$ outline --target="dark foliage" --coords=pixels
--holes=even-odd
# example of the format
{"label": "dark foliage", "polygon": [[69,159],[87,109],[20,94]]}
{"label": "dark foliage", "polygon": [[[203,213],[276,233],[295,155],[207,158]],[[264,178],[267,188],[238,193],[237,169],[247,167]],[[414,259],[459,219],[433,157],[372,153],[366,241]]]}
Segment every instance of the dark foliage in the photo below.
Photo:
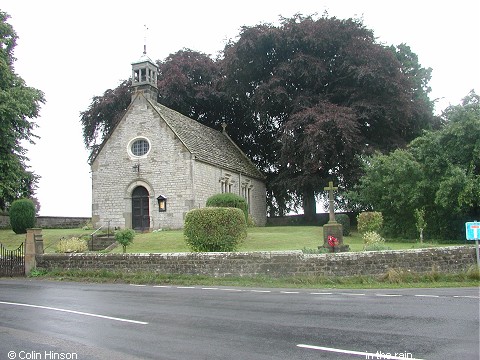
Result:
{"label": "dark foliage", "polygon": [[221,193],[212,196],[207,199],[206,206],[209,207],[229,207],[238,208],[242,210],[245,215],[246,220],[248,223],[248,206],[246,200],[242,197],[238,195],[231,193]]}
{"label": "dark foliage", "polygon": [[26,233],[28,228],[34,228],[36,220],[35,215],[35,206],[33,202],[29,199],[18,199],[13,202],[9,210],[10,224],[13,231],[17,234],[22,234]]}
{"label": "dark foliage", "polygon": [[81,116],[80,120],[83,128],[83,137],[86,148],[90,150],[89,163],[93,160],[101,144],[113,130],[125,113],[131,101],[131,80],[125,80],[116,88],[106,90],[103,96],[95,96],[92,101],[88,109],[80,114]]}

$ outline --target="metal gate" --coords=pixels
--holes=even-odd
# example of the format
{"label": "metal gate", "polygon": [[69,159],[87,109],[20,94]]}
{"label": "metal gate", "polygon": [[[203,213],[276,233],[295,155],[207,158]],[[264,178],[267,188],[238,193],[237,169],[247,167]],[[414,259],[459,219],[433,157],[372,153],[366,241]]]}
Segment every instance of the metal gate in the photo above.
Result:
{"label": "metal gate", "polygon": [[9,277],[18,276],[24,276],[25,274],[24,244],[23,243],[15,250],[8,250],[0,242],[0,277],[11,276]]}

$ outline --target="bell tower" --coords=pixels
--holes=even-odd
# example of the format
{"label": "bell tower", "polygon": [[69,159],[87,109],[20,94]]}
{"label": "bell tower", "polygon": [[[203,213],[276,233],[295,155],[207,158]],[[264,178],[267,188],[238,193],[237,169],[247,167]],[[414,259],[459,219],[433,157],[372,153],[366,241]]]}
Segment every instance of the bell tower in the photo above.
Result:
{"label": "bell tower", "polygon": [[155,63],[147,56],[146,51],[146,36],[145,38],[144,50],[140,59],[132,63],[132,86],[134,91],[132,96],[135,96],[138,92],[142,92],[145,96],[150,97],[151,100],[156,101],[158,92],[157,83],[158,73],[158,69]]}

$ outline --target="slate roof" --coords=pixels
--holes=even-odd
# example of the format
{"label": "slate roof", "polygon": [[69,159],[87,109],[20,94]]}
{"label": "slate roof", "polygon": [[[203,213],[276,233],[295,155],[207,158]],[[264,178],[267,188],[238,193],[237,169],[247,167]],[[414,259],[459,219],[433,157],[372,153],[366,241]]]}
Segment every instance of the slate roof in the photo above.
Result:
{"label": "slate roof", "polygon": [[263,180],[265,177],[250,160],[230,138],[227,134],[208,127],[180,113],[158,103],[148,100],[149,102],[189,151],[194,155],[197,160],[229,170]]}

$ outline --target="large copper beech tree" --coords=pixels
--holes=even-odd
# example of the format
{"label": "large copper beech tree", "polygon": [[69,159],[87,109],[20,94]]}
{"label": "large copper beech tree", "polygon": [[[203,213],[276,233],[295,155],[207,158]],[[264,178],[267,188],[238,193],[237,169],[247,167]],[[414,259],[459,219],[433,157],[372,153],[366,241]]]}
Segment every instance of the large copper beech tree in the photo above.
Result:
{"label": "large copper beech tree", "polygon": [[[195,51],[184,49],[159,62],[159,101],[168,106],[209,126],[218,128],[223,121],[228,124],[227,131],[242,149],[267,176],[268,206],[270,215],[283,214],[292,207],[302,206],[307,220],[312,220],[315,212],[316,197],[328,181],[332,180],[346,190],[358,181],[361,170],[359,158],[375,151],[388,152],[404,145],[434,124],[433,105],[428,96],[431,69],[424,69],[419,65],[417,56],[405,45],[387,47],[377,42],[372,31],[365,28],[359,19],[342,20],[325,15],[319,18],[297,15],[292,18],[282,19],[280,25],[262,24],[241,29],[238,39],[227,43],[221,56],[216,59]],[[96,97],[90,107],[81,114],[86,146],[94,150],[92,139],[101,140],[118,118],[119,113],[111,109],[125,110],[129,97],[121,86],[115,90],[108,90],[103,97]]]}

